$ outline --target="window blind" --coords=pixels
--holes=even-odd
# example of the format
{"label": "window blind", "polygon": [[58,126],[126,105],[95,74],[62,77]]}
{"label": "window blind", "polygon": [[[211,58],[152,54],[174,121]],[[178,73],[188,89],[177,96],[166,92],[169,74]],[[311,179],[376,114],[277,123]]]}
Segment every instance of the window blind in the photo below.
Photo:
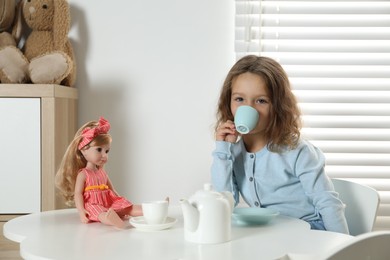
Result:
{"label": "window blind", "polygon": [[235,46],[237,59],[248,54],[253,54],[272,57],[282,64],[289,76],[295,94],[298,98],[304,124],[302,131],[302,135],[324,151],[326,158],[326,173],[333,178],[341,178],[368,185],[379,191],[381,201],[374,230],[390,229],[390,1],[321,1],[317,0],[295,1],[246,1],[236,0],[235,33]]}

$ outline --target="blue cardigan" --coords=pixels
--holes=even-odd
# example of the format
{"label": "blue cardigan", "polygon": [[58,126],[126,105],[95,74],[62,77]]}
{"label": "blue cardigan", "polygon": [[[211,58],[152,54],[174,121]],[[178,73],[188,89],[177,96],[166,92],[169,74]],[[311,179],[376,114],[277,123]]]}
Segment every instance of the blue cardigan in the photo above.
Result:
{"label": "blue cardigan", "polygon": [[340,201],[331,181],[324,172],[325,160],[323,153],[317,148],[307,141],[301,140],[296,148],[292,150],[287,149],[280,153],[271,152],[266,147],[255,153],[250,153],[246,151],[243,141],[239,140],[236,144],[222,141],[216,141],[216,148],[213,154],[213,163],[211,169],[213,187],[218,191],[228,191],[232,192],[237,205],[240,193],[247,204],[252,207],[263,207],[275,209],[283,215],[299,218],[308,222],[323,221],[326,230],[344,233],[349,233],[344,213],[344,204]]}

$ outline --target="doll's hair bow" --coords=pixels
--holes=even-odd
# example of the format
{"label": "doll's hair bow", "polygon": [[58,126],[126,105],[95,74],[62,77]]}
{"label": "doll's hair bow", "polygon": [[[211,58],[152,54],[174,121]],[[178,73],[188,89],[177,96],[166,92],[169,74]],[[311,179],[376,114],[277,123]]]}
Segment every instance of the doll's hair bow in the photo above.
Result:
{"label": "doll's hair bow", "polygon": [[110,124],[107,120],[102,117],[101,116],[99,120],[97,126],[93,128],[86,128],[83,130],[81,135],[83,138],[79,144],[78,147],[79,151],[80,150],[88,144],[97,136],[101,134],[107,134],[110,128]]}

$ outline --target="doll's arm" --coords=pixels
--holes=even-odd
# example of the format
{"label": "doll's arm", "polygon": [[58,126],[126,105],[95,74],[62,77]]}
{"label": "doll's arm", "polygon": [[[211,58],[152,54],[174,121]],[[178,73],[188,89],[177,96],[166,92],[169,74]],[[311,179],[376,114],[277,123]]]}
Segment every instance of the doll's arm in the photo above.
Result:
{"label": "doll's arm", "polygon": [[116,191],[113,186],[111,181],[108,177],[107,184],[109,188],[110,189],[116,194],[114,195],[120,196]]}
{"label": "doll's arm", "polygon": [[84,172],[80,172],[77,177],[76,180],[74,195],[75,203],[79,213],[80,219],[82,223],[88,223],[89,221],[87,217],[87,213],[88,214],[84,207],[84,197],[83,199],[84,186],[86,178],[85,174]]}

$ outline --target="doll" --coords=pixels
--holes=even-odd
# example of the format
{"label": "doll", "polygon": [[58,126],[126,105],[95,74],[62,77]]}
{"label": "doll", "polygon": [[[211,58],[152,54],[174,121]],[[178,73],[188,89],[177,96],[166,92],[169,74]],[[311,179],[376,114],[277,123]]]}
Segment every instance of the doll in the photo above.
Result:
{"label": "doll", "polygon": [[103,168],[104,164],[107,162],[110,146],[112,139],[108,132],[110,128],[109,122],[101,117],[98,122],[94,121],[88,122],[78,130],[73,140],[68,147],[63,158],[56,176],[56,185],[62,193],[68,204],[74,201],[82,223],[99,222],[121,229],[127,227],[124,220],[131,216],[138,216],[142,215],[142,209],[141,205],[134,205],[116,192],[109,178]]}

